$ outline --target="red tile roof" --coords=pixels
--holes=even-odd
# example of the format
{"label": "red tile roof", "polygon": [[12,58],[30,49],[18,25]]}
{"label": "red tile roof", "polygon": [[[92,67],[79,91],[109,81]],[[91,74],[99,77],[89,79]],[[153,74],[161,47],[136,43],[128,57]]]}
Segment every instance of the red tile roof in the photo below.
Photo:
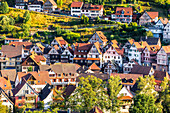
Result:
{"label": "red tile roof", "polygon": [[96,31],[97,34],[103,42],[107,42],[108,41],[106,36],[104,35],[102,31]]}
{"label": "red tile roof", "polygon": [[133,11],[131,7],[118,7],[117,6],[115,15],[121,15],[122,13],[122,9],[124,11],[124,15],[133,15]]}
{"label": "red tile roof", "polygon": [[94,62],[89,68],[89,69],[94,70],[100,70],[100,69]]}
{"label": "red tile roof", "polygon": [[91,5],[90,10],[100,11],[103,7],[103,5]]}
{"label": "red tile roof", "polygon": [[31,48],[32,44],[32,42],[10,42],[9,45],[20,46],[24,46],[24,50],[29,50]]}
{"label": "red tile roof", "polygon": [[155,17],[158,17],[159,13],[157,12],[147,12],[148,15],[153,19],[155,19]]}
{"label": "red tile roof", "polygon": [[82,7],[83,3],[84,2],[72,2],[71,7]]}
{"label": "red tile roof", "polygon": [[170,46],[162,46],[162,47],[167,54],[170,53]]}
{"label": "red tile roof", "polygon": [[131,100],[133,98],[129,96],[123,96],[121,97],[122,96],[118,97],[118,99],[125,100]]}

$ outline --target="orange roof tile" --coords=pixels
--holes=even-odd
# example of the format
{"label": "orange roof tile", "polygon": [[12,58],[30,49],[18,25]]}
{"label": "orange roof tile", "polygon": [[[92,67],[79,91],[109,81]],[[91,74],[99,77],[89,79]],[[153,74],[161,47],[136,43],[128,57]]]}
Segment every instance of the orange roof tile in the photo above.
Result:
{"label": "orange roof tile", "polygon": [[83,3],[84,2],[72,2],[71,7],[82,7]]}
{"label": "orange roof tile", "polygon": [[160,18],[160,20],[163,24],[167,24],[169,20],[166,18],[162,19],[164,18]]}
{"label": "orange roof tile", "polygon": [[4,90],[8,89],[12,89],[11,85],[10,80],[6,80],[4,77],[0,77],[0,87]]}
{"label": "orange roof tile", "polygon": [[123,96],[121,97],[122,96],[118,97],[118,99],[125,100],[131,100],[133,98],[129,96]]}
{"label": "orange roof tile", "polygon": [[112,40],[110,41],[114,44],[118,44],[117,40]]}
{"label": "orange roof tile", "polygon": [[100,70],[100,69],[95,63],[95,61],[89,68],[89,69],[94,70]]}
{"label": "orange roof tile", "polygon": [[108,41],[106,36],[104,35],[102,31],[96,31],[97,34],[103,42],[107,42]]}
{"label": "orange roof tile", "polygon": [[155,19],[156,16],[157,18],[159,13],[157,12],[147,12],[147,14],[151,17],[149,18]]}
{"label": "orange roof tile", "polygon": [[91,5],[90,8],[90,10],[93,10],[98,11],[102,9],[103,7],[103,5]]}
{"label": "orange roof tile", "polygon": [[135,40],[134,39],[130,39],[130,40],[127,41],[132,45],[134,41],[135,43]]}
{"label": "orange roof tile", "polygon": [[135,45],[137,49],[140,48],[142,48],[140,44],[138,43],[140,42],[134,42]]}
{"label": "orange roof tile", "polygon": [[170,46],[162,46],[162,47],[166,53],[170,53]]}
{"label": "orange roof tile", "polygon": [[124,15],[132,15],[133,13],[132,7],[118,7],[117,6],[115,15],[121,15],[122,9],[124,11]]}

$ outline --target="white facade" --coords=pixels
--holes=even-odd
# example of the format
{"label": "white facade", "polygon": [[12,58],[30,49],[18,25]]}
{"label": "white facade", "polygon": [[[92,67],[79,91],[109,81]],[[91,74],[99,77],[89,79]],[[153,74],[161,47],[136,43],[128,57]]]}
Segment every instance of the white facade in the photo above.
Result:
{"label": "white facade", "polygon": [[170,41],[170,23],[167,23],[165,27],[164,26],[163,35],[163,40],[166,41]]}
{"label": "white facade", "polygon": [[7,99],[6,94],[5,96],[2,92],[1,95],[0,96],[1,96],[0,100],[2,103],[2,105],[4,105],[11,109],[12,112],[13,110],[13,103]]}
{"label": "white facade", "polygon": [[11,38],[7,38],[4,40],[4,44],[8,44],[12,42],[23,42],[23,40],[21,39],[15,39],[13,38],[9,39]]}
{"label": "white facade", "polygon": [[80,16],[81,16],[81,10],[82,6],[80,7],[71,7],[71,15],[72,15],[75,16],[73,15]]}
{"label": "white facade", "polygon": [[42,10],[41,5],[39,4],[30,4],[32,5],[28,5],[28,10],[41,12]]}
{"label": "white facade", "polygon": [[123,63],[122,56],[119,54],[118,53],[114,47],[112,46],[111,45],[103,55],[103,59],[104,63],[106,63],[112,60],[113,60],[120,66],[118,67],[122,67],[123,64],[121,63]]}
{"label": "white facade", "polygon": [[31,48],[30,52],[34,51],[35,53],[39,54],[43,54],[43,53],[37,45],[35,45]]}
{"label": "white facade", "polygon": [[46,110],[50,108],[50,102],[53,102],[53,89],[48,96],[43,100],[44,104],[44,109]]}
{"label": "white facade", "polygon": [[133,43],[128,52],[128,55],[129,61],[133,59],[137,60],[135,61],[138,62],[141,66],[141,52],[139,51],[138,50],[134,43]]}
{"label": "white facade", "polygon": [[135,66],[135,62],[132,60],[127,63],[124,63],[123,66],[123,73],[127,73],[131,72],[131,71],[133,67],[134,64]]}

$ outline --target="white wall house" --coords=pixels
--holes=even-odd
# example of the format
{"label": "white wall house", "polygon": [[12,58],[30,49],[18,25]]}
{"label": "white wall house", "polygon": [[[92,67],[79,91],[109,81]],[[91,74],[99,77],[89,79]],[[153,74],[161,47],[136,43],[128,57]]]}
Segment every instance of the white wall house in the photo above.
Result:
{"label": "white wall house", "polygon": [[39,4],[31,4],[29,5],[28,6],[28,10],[32,11],[36,11],[41,12],[42,10],[41,5]]}
{"label": "white wall house", "polygon": [[81,16],[81,9],[83,5],[83,2],[72,2],[71,7],[71,15],[72,15],[75,16],[73,15],[80,16]]}
{"label": "white wall house", "polygon": [[140,44],[138,42],[134,42],[130,48],[128,52],[128,56],[129,60],[132,60],[133,59],[141,65],[141,53],[143,52],[139,51],[141,48]]}
{"label": "white wall house", "polygon": [[135,59],[133,59],[127,63],[124,63],[123,66],[123,73],[130,73],[133,67],[133,65],[138,64],[138,63],[133,60]]}
{"label": "white wall house", "polygon": [[23,42],[23,39],[10,38],[6,38],[4,41],[4,44],[8,44],[12,42]]}
{"label": "white wall house", "polygon": [[[113,60],[120,66],[118,67],[122,67],[123,63],[123,60],[121,54],[119,54],[117,48],[119,46],[115,47],[112,45],[110,45],[110,46],[103,55],[103,60],[104,62],[102,63],[106,63],[112,60]],[[107,46],[109,46],[108,44]]]}
{"label": "white wall house", "polygon": [[167,23],[164,28],[163,33],[163,40],[167,42],[168,41],[169,43],[170,39],[170,23]]}

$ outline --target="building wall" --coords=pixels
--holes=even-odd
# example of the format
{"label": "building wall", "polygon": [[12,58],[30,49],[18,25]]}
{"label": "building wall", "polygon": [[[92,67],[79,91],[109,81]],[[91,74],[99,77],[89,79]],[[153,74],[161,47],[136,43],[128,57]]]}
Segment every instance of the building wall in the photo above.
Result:
{"label": "building wall", "polygon": [[170,39],[170,24],[169,23],[164,27],[163,34],[163,39],[164,41],[168,41],[169,43]]}
{"label": "building wall", "polygon": [[140,17],[139,21],[139,25],[145,25],[151,23],[152,20],[146,12]]}

